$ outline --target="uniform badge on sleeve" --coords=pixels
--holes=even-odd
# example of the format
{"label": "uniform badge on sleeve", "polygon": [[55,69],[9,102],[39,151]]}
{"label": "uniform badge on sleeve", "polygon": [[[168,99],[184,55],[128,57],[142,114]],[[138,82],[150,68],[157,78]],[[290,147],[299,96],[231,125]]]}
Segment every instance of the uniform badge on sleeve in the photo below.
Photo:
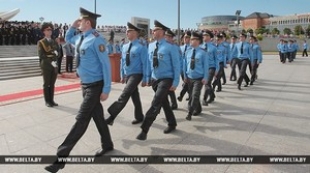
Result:
{"label": "uniform badge on sleeve", "polygon": [[99,48],[100,52],[104,52],[105,51],[105,47],[102,43],[100,46],[99,44]]}

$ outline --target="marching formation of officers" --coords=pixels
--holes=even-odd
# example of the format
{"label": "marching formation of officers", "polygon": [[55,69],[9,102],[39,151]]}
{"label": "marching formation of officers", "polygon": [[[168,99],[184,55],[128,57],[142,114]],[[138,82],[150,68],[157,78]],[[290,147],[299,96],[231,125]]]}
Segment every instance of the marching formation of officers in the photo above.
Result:
{"label": "marching formation of officers", "polygon": [[[280,39],[280,41],[277,46],[277,48],[279,52],[280,62],[282,62],[284,64],[286,61],[291,62],[296,58],[297,51],[299,50],[299,47],[296,40],[289,40],[289,41],[282,39]],[[305,48],[305,45],[304,46]],[[306,49],[307,51],[307,48]]]}
{"label": "marching formation of officers", "polygon": [[[173,42],[174,33],[166,26],[155,19],[152,32],[154,41],[147,45],[144,40],[139,38],[142,29],[128,22],[126,34],[129,42],[121,47],[121,82],[126,85],[119,97],[107,110],[110,116],[105,120],[103,108],[100,102],[108,99],[111,89],[111,72],[106,41],[96,30],[96,19],[102,15],[93,13],[83,8],[80,8],[81,17],[75,20],[66,35],[66,41],[75,45],[77,65],[77,73],[80,77],[83,96],[83,101],[76,117],[76,121],[64,141],[58,148],[57,157],[67,157],[73,148],[85,132],[91,119],[93,119],[100,135],[101,148],[94,156],[99,157],[115,149],[108,126],[113,124],[116,118],[131,98],[134,105],[134,119],[131,124],[141,124],[141,130],[136,139],[141,140],[146,140],[149,131],[158,114],[163,110],[168,125],[162,132],[167,135],[176,129],[177,123],[173,109],[177,109],[175,91],[180,81],[180,75],[183,81],[182,96],[177,97],[180,102],[186,91],[189,96],[186,120],[190,121],[193,116],[199,115],[202,111],[202,107],[200,99],[202,87],[205,87],[203,106],[213,102],[215,98],[214,89],[218,92],[222,91],[221,80],[225,74],[224,70],[228,63],[234,62],[235,66],[239,67],[239,76],[238,81],[235,74],[231,80],[237,80],[239,90],[241,90],[241,85],[244,79],[247,85],[253,85],[256,78],[256,71],[258,66],[262,61],[262,54],[256,39],[253,35],[250,39],[250,43],[246,42],[246,35],[241,33],[239,42],[233,41],[229,44],[225,41],[226,33],[220,33],[215,36],[209,30],[202,33],[196,32],[187,32],[183,37],[185,44],[181,47]],[[45,25],[42,29],[45,36],[38,44],[38,52],[42,61],[48,68],[43,74],[45,89],[50,94],[53,90],[54,80],[47,74],[56,74],[57,65],[55,60],[58,53],[56,50],[58,46],[51,38],[53,26]],[[151,86],[154,92],[153,98],[150,105],[144,115],[138,88],[140,84],[142,87]],[[44,168],[48,171],[54,173],[64,168],[66,164],[56,159],[54,163]],[[49,107],[57,106],[52,97],[46,100]],[[251,70],[251,79],[247,76],[246,71],[248,65]],[[78,27],[81,33],[76,34]],[[168,97],[170,95],[170,103]]]}
{"label": "marching formation of officers", "polygon": [[[148,46],[138,38],[139,33],[142,29],[128,22],[127,38],[130,41],[122,47],[121,70],[121,82],[126,84],[120,97],[107,110],[110,115],[106,120],[107,124],[112,125],[116,117],[125,106],[131,97],[134,105],[134,119],[131,124],[142,123],[141,128],[141,132],[136,138],[140,140],[146,140],[148,131],[162,108],[169,126],[164,131],[164,133],[169,133],[175,130],[177,125],[176,119],[173,110],[177,108],[177,100],[181,102],[186,93],[188,93],[188,107],[186,119],[190,121],[192,117],[199,115],[202,111],[202,105],[207,106],[215,100],[215,92],[222,92],[222,84],[221,79],[226,78],[224,70],[230,64],[231,68],[230,81],[237,81],[237,88],[242,91],[241,86],[244,81],[244,88],[253,85],[257,77],[257,69],[262,60],[262,52],[255,36],[250,36],[249,42],[246,41],[247,35],[242,33],[239,37],[239,42],[236,35],[232,36],[230,43],[226,42],[226,33],[219,33],[215,35],[208,30],[202,32],[187,32],[181,36],[184,44],[180,46],[174,43],[173,39],[176,35],[167,27],[155,19],[152,32],[154,40]],[[151,105],[144,115],[142,111],[141,103],[138,88],[140,81],[142,87],[151,86],[155,93]],[[180,75],[183,82],[180,94],[177,98],[175,92],[180,80]],[[248,66],[251,73],[250,78],[246,73]],[[239,76],[237,79],[236,66],[239,70]],[[201,92],[204,87],[204,92],[201,100]],[[224,79],[223,86],[226,82]]]}

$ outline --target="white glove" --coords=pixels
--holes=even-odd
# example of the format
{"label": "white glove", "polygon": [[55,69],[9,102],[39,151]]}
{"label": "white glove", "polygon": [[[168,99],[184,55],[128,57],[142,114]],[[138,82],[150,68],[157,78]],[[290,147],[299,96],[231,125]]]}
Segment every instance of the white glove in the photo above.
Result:
{"label": "white glove", "polygon": [[54,60],[53,62],[52,60],[51,65],[56,68],[57,66],[56,62]]}
{"label": "white glove", "polygon": [[58,53],[55,49],[54,53],[57,57],[58,55]]}

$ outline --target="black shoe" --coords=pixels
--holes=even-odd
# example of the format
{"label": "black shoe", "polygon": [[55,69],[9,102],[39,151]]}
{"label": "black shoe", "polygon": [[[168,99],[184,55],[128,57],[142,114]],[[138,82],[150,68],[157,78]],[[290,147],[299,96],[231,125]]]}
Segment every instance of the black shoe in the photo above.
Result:
{"label": "black shoe", "polygon": [[201,112],[200,113],[196,112],[193,112],[193,116],[198,116]]}
{"label": "black shoe", "polygon": [[57,103],[53,101],[51,104],[54,106],[58,106],[58,104]]}
{"label": "black shoe", "polygon": [[202,103],[202,105],[207,106],[208,106],[208,102],[205,100],[203,100]]}
{"label": "black shoe", "polygon": [[210,103],[214,102],[214,98],[210,98],[208,101],[208,103]]}
{"label": "black shoe", "polygon": [[141,132],[136,138],[136,139],[141,140],[146,140],[147,138],[147,133],[143,131],[141,131]]}
{"label": "black shoe", "polygon": [[190,98],[188,98],[190,97],[186,98],[186,101],[189,101]]}
{"label": "black shoe", "polygon": [[110,151],[114,150],[114,148],[113,147],[109,147],[104,149],[103,148],[96,152],[95,155],[97,157],[101,156]]}
{"label": "black shoe", "polygon": [[238,89],[241,90],[242,90],[241,87],[241,85],[238,85]]}
{"label": "black shoe", "polygon": [[111,115],[110,117],[109,117],[105,120],[107,124],[112,126],[114,122],[114,117],[113,119]]}
{"label": "black shoe", "polygon": [[178,106],[175,104],[174,103],[171,107],[172,110],[174,110],[178,109]]}
{"label": "black shoe", "polygon": [[227,82],[223,82],[222,85],[225,85],[226,83]]}
{"label": "black shoe", "polygon": [[59,164],[53,163],[55,164],[52,164],[48,166],[47,165],[44,169],[49,172],[53,173],[57,173],[60,169],[63,169],[65,165],[63,164]]}
{"label": "black shoe", "polygon": [[250,85],[253,85],[253,81],[252,82],[251,80]]}
{"label": "black shoe", "polygon": [[47,103],[44,104],[48,107],[53,107],[53,104],[47,102]]}
{"label": "black shoe", "polygon": [[163,131],[166,135],[167,134],[175,130],[177,128],[174,126],[169,126]]}
{"label": "black shoe", "polygon": [[182,101],[182,97],[180,96],[176,98],[178,99],[177,100],[181,102]]}
{"label": "black shoe", "polygon": [[193,115],[188,114],[186,118],[186,120],[191,121],[191,116]]}
{"label": "black shoe", "polygon": [[244,87],[248,87],[249,86],[248,83],[244,85]]}
{"label": "black shoe", "polygon": [[132,124],[138,124],[144,121],[142,120],[134,120],[133,119]]}
{"label": "black shoe", "polygon": [[217,89],[216,92],[221,92],[222,90],[221,89]]}

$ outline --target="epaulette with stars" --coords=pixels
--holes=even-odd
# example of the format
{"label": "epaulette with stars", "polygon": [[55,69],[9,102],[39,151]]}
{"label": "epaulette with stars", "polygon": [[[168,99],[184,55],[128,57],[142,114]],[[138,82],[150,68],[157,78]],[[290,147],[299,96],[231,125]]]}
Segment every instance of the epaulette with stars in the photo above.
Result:
{"label": "epaulette with stars", "polygon": [[96,37],[100,36],[100,34],[96,31],[92,32],[92,34]]}

